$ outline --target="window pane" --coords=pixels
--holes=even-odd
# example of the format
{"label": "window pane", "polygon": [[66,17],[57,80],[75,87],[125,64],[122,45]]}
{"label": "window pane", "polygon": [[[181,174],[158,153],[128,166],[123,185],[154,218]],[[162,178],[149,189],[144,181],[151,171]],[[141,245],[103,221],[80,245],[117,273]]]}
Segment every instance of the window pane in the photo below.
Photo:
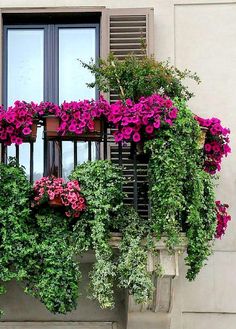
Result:
{"label": "window pane", "polygon": [[91,59],[95,60],[96,50],[96,45],[95,38],[96,40],[95,28],[59,28],[59,103],[62,103],[64,100],[69,101],[75,101],[79,99],[86,99],[95,98],[95,90],[87,87],[86,83],[94,81],[94,79],[90,72],[86,69],[82,67],[78,59],[88,63]]}
{"label": "window pane", "polygon": [[33,164],[34,168],[33,173],[33,179],[34,181],[41,178],[43,175],[43,168],[44,150],[42,137],[43,135],[43,127],[38,127],[37,134],[37,138],[35,143],[34,144],[34,151]]}
{"label": "window pane", "polygon": [[22,100],[39,102],[43,100],[43,89],[44,67],[44,29],[8,29],[8,39],[7,62],[8,67],[7,78],[7,104],[8,106],[13,104],[15,100]]}
{"label": "window pane", "polygon": [[93,161],[97,159],[96,148],[96,142],[92,142],[91,145],[91,160]]}
{"label": "window pane", "polygon": [[62,144],[62,177],[66,179],[67,179],[74,167],[74,142],[70,141],[63,141]]}
{"label": "window pane", "polygon": [[30,144],[28,143],[24,143],[20,146],[19,151],[19,163],[25,167],[26,174],[28,179],[30,179]]}
{"label": "window pane", "polygon": [[12,146],[7,147],[7,156],[9,160],[9,157],[16,157],[16,148],[14,144],[10,145]]}

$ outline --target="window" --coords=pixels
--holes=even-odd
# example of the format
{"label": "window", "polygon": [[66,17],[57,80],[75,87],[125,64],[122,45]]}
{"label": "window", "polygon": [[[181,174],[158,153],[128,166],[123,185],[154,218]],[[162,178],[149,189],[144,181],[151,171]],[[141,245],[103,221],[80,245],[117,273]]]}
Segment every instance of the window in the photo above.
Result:
{"label": "window", "polygon": [[[93,78],[88,71],[81,66],[78,59],[85,61],[96,60],[99,55],[99,30],[98,17],[89,18],[78,16],[36,15],[25,17],[20,15],[4,17],[4,55],[3,102],[5,107],[12,106],[15,100],[21,100],[38,102],[43,101],[50,101],[60,104],[65,100],[69,101],[97,97],[97,91],[86,86],[86,82],[92,81]],[[99,145],[94,142],[50,141],[43,140],[43,126],[38,131],[38,137],[36,143],[25,143],[20,146],[11,146],[6,149],[6,157],[15,156],[20,164],[24,165],[31,181],[47,174],[55,174],[66,178],[70,172],[78,163],[97,158],[99,154]]]}

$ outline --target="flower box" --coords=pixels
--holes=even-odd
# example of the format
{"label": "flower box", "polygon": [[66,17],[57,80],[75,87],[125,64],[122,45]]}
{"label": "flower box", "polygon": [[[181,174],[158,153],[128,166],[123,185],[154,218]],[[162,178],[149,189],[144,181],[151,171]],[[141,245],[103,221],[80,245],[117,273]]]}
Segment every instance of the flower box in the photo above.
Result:
{"label": "flower box", "polygon": [[50,207],[62,207],[63,205],[61,198],[61,197],[58,196],[56,197],[52,200],[49,200],[48,203]]}
{"label": "flower box", "polygon": [[100,118],[96,119],[94,119],[94,131],[89,131],[85,132],[82,134],[69,133],[65,135],[61,135],[58,131],[58,130],[60,126],[60,120],[58,117],[54,116],[47,116],[45,119],[45,134],[47,139],[51,140],[55,139],[59,139],[63,141],[77,140],[80,141],[101,141],[103,132],[103,122]]}
{"label": "flower box", "polygon": [[58,117],[49,115],[45,119],[45,134],[48,139],[54,138],[58,137],[58,131],[57,133],[59,126],[59,119]]}

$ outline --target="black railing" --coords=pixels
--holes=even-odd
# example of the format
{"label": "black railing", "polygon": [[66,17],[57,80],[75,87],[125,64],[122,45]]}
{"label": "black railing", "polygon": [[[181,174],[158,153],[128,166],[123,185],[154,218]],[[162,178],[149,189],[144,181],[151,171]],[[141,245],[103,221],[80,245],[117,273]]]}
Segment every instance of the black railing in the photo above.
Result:
{"label": "black railing", "polygon": [[[87,141],[87,160],[92,160],[92,146],[95,147],[95,154],[94,159],[108,159],[122,167],[124,176],[127,178],[127,184],[123,187],[127,195],[125,201],[128,204],[132,204],[137,211],[145,218],[148,214],[147,187],[147,165],[144,161],[140,161],[137,157],[136,148],[131,142],[124,145],[121,143],[115,144],[111,130],[105,123],[103,133],[101,139],[98,141]],[[43,176],[54,175],[58,177],[62,177],[63,169],[63,158],[62,160],[63,141],[56,137],[55,140],[47,140],[45,130],[43,136],[43,159],[40,160],[43,162]],[[29,146],[29,178],[32,183],[34,179],[34,166],[35,168],[34,158],[35,146],[33,142],[28,142]],[[80,155],[78,152],[78,145],[79,141],[73,139],[69,141],[73,143],[73,168],[77,166]],[[2,145],[1,160],[6,163],[8,158],[8,147]],[[15,152],[16,160],[19,164],[20,160],[20,152],[21,146],[16,146]]]}

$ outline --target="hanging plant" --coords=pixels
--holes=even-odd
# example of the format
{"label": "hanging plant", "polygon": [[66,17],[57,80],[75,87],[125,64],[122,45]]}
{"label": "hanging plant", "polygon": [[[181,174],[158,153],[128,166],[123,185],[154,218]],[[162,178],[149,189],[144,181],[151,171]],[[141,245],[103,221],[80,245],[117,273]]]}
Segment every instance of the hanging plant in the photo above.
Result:
{"label": "hanging plant", "polygon": [[217,221],[217,226],[215,236],[216,238],[221,239],[223,235],[224,235],[228,225],[228,221],[232,220],[231,219],[231,216],[229,215],[227,210],[229,207],[229,205],[228,204],[224,204],[220,201],[216,201],[215,203],[216,203]]}
{"label": "hanging plant", "polygon": [[192,280],[198,272],[211,252],[211,248],[216,228],[216,217],[214,184],[209,174],[205,173],[202,169],[201,151],[199,149],[198,142],[200,134],[200,128],[192,113],[186,106],[185,102],[175,100],[175,106],[180,110],[174,124],[167,130],[160,130],[157,138],[146,142],[145,146],[151,153],[149,165],[150,185],[151,215],[151,223],[153,231],[159,239],[165,235],[167,245],[170,250],[180,243],[181,233],[184,229],[188,239],[188,245],[186,263],[190,267],[186,276]]}
{"label": "hanging plant", "polygon": [[65,206],[65,215],[68,217],[73,217],[75,218],[80,216],[80,213],[86,209],[85,200],[80,191],[80,187],[79,182],[75,180],[67,182],[62,178],[57,178],[53,176],[48,177],[43,177],[35,182],[34,187],[34,192],[33,207],[46,203],[53,206]]}
{"label": "hanging plant", "polygon": [[226,128],[221,125],[221,121],[217,118],[205,119],[195,116],[195,118],[198,122],[201,127],[207,128],[204,149],[204,170],[213,175],[218,171],[220,171],[221,167],[222,158],[227,156],[231,151],[229,144],[229,137],[230,129]]}

